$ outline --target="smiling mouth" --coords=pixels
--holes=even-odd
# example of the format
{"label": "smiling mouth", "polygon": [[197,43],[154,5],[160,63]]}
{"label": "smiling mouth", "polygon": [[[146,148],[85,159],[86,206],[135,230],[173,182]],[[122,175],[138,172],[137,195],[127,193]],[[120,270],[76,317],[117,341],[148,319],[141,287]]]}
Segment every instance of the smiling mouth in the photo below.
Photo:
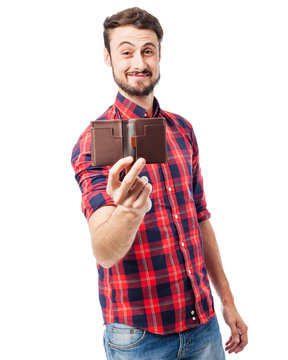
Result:
{"label": "smiling mouth", "polygon": [[151,74],[150,72],[146,72],[144,73],[128,73],[127,75],[131,77],[142,78],[146,78],[152,75]]}

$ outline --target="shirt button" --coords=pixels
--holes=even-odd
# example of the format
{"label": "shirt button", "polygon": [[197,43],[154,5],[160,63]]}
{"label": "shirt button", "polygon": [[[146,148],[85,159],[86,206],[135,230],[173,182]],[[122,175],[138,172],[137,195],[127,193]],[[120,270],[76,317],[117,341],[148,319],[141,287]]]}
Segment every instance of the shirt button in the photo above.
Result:
{"label": "shirt button", "polygon": [[193,309],[191,312],[191,315],[194,315],[195,313],[195,311]]}
{"label": "shirt button", "polygon": [[169,186],[168,189],[171,193],[172,189],[171,186],[170,188]]}
{"label": "shirt button", "polygon": [[191,319],[195,321],[196,319],[196,317],[194,317]]}
{"label": "shirt button", "polygon": [[192,275],[191,274],[191,270],[188,270],[188,274]]}
{"label": "shirt button", "polygon": [[183,248],[185,245],[185,243],[183,242],[181,244]]}
{"label": "shirt button", "polygon": [[178,215],[176,213],[175,218],[176,219],[178,219]]}

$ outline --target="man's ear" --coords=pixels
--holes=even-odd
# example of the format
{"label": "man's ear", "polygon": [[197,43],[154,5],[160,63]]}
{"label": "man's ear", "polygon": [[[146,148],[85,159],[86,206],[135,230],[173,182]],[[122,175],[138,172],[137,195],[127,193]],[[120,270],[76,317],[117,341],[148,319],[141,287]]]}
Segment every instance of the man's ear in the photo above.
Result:
{"label": "man's ear", "polygon": [[104,61],[106,65],[111,66],[111,58],[108,51],[106,47],[104,47]]}

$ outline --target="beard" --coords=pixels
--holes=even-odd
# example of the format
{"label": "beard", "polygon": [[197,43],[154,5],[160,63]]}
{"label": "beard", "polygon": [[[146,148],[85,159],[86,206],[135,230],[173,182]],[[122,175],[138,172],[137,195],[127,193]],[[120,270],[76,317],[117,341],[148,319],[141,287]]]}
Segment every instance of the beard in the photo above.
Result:
{"label": "beard", "polygon": [[[129,84],[128,81],[121,80],[116,77],[114,71],[113,66],[112,68],[113,78],[120,89],[122,89],[127,95],[132,96],[137,96],[141,97],[143,96],[147,96],[153,91],[155,86],[157,85],[160,80],[160,72],[158,76],[155,80],[150,79],[150,81],[148,85],[144,85],[140,80],[137,87]],[[151,77],[151,72],[147,71],[140,72],[144,74],[149,74]]]}

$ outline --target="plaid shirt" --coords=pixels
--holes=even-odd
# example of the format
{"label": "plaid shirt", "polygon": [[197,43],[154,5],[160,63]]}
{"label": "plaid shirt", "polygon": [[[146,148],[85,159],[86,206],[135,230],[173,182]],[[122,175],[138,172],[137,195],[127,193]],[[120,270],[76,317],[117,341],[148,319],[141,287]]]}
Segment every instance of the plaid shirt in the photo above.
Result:
{"label": "plaid shirt", "polygon": [[[106,270],[98,264],[99,297],[105,323],[119,322],[147,330],[153,333],[162,334],[179,332],[208,322],[214,315],[214,305],[204,260],[202,243],[198,223],[209,218],[210,214],[207,210],[200,167],[197,142],[191,124],[180,116],[161,110],[155,97],[153,114],[147,114],[143,108],[130,101],[118,93],[116,101],[98,120],[141,118],[146,116],[165,117],[167,126],[167,152],[168,162],[164,164],[146,164],[139,176],[147,176],[152,186],[152,208],[145,216],[140,226],[131,249],[117,264]],[[76,179],[82,191],[82,209],[87,219],[101,206],[116,205],[106,191],[106,185],[110,167],[92,167],[91,160],[90,125],[81,135],[73,150],[72,164],[76,174]]]}

